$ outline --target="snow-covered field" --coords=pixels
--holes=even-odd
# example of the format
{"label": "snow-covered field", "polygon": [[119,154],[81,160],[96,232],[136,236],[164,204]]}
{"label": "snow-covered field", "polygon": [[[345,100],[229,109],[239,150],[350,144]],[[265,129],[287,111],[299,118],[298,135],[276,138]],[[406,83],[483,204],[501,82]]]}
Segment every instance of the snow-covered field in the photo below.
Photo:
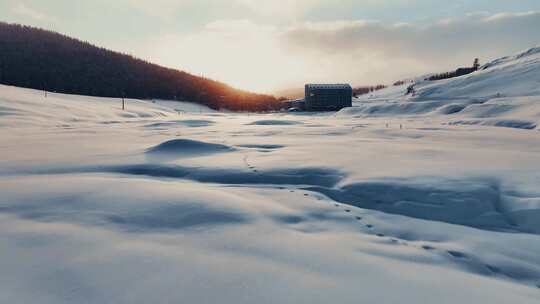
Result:
{"label": "snow-covered field", "polygon": [[532,51],[525,55],[500,59],[481,72],[452,80],[418,84],[416,98],[402,96],[406,87],[393,87],[356,101],[355,107],[334,114],[247,114],[219,113],[193,104],[128,100],[126,111],[121,111],[121,100],[54,94],[0,85],[0,303],[540,303],[540,162],[540,53]]}

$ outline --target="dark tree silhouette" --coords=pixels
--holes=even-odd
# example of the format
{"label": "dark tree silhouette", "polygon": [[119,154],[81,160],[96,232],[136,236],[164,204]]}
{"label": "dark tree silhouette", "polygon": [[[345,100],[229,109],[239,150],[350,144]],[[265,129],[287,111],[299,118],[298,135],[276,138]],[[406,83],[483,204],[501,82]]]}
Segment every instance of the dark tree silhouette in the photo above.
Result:
{"label": "dark tree silhouette", "polygon": [[353,94],[354,96],[358,96],[366,94],[383,89],[387,87],[386,85],[378,84],[380,85],[370,86],[365,86],[357,87],[353,88]]}
{"label": "dark tree silhouette", "polygon": [[282,103],[272,96],[252,93],[236,89],[217,81],[192,75],[185,72],[163,67],[128,55],[112,51],[54,32],[32,27],[0,22],[0,83],[10,85],[73,94],[110,97],[121,97],[145,99],[151,98],[190,101],[200,103],[215,109],[225,108],[238,111],[266,111],[280,108]]}
{"label": "dark tree silhouette", "polygon": [[474,61],[474,62],[472,67],[459,68],[456,70],[452,72],[448,72],[437,74],[431,76],[424,80],[433,81],[452,78],[458,77],[472,73],[478,70],[480,66],[478,57]]}
{"label": "dark tree silhouette", "polygon": [[480,65],[479,60],[479,58],[475,58],[473,65],[473,67],[475,70],[475,71],[479,69]]}

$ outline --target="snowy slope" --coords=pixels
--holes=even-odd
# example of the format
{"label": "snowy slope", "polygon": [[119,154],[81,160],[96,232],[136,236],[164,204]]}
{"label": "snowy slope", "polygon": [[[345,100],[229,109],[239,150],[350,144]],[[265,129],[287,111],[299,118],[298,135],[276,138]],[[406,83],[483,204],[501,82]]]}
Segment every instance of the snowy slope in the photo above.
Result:
{"label": "snowy slope", "polygon": [[93,123],[98,121],[105,125],[144,119],[152,119],[187,113],[213,113],[216,112],[204,106],[188,102],[156,100],[148,101],[129,99],[125,99],[124,110],[122,110],[122,99],[70,95],[26,89],[9,86],[0,85],[3,103],[0,109],[0,116],[5,126],[15,126],[19,128],[31,126],[39,126],[50,125],[54,126],[63,125],[68,126],[73,122],[83,122],[87,121]]}
{"label": "snowy slope", "polygon": [[[123,112],[119,100],[55,94],[4,86],[0,90],[0,303],[452,303],[539,303],[540,294],[540,131],[529,129],[492,127],[505,120],[536,122],[537,96],[508,85],[505,95],[495,99],[485,95],[424,99],[432,86],[455,93],[452,81],[419,85],[420,99],[403,98],[399,88],[384,90],[335,115],[249,114],[217,113],[187,104],[130,100]],[[518,68],[532,56],[506,59],[488,69],[500,68],[502,72]]]}
{"label": "snowy slope", "polygon": [[501,58],[488,63],[482,67],[477,72],[464,76],[446,80],[438,81],[432,84],[426,83],[420,86],[417,100],[450,99],[471,98],[477,98],[482,99],[496,97],[498,94],[507,97],[534,96],[540,95],[540,46],[512,56]]}
{"label": "snowy slope", "polygon": [[358,100],[355,108],[343,110],[343,115],[366,116],[423,115],[435,116],[444,123],[457,124],[473,124],[530,129],[536,129],[540,124],[540,46],[515,55],[498,59],[485,65],[477,72],[460,77],[432,82],[420,80],[415,84],[416,97],[404,96],[408,84],[379,91]]}

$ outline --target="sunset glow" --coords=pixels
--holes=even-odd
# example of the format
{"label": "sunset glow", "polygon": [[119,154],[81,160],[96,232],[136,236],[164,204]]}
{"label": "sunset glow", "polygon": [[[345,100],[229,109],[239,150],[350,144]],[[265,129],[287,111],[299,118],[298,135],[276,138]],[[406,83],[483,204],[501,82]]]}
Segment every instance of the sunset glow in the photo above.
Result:
{"label": "sunset glow", "polygon": [[0,0],[0,304],[145,304],[150,303],[227,304],[540,304],[540,0]]}
{"label": "sunset glow", "polygon": [[[230,83],[236,87],[264,92],[300,86],[303,82],[349,82],[360,85],[392,81],[435,70],[444,70],[450,67],[467,64],[476,56],[486,60],[523,49],[536,40],[540,17],[533,9],[540,9],[539,1],[489,1],[491,10],[485,11],[485,0],[459,1],[441,10],[437,1],[403,1],[399,0],[377,1],[334,1],[330,0],[277,2],[242,0],[227,1],[213,0],[194,1],[190,0],[175,1],[171,0],[141,1],[136,0],[98,1],[80,4],[70,1],[5,0],[0,3],[0,18],[55,30],[66,29],[68,34],[105,46],[141,57],[157,63]],[[458,52],[451,51],[446,45],[462,44],[466,46]],[[485,32],[487,28],[497,34],[497,39]],[[409,41],[411,34],[422,36]],[[457,32],[468,33],[464,36],[451,34]],[[521,28],[517,35],[512,29]],[[451,58],[441,59],[449,54]],[[479,50],[478,45],[486,45]]]}

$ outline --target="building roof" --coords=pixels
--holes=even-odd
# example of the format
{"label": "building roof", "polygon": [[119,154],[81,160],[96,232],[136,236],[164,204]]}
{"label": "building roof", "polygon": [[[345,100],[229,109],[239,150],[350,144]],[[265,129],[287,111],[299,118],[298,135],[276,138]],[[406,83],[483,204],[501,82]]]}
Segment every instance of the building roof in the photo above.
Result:
{"label": "building roof", "polygon": [[312,89],[352,89],[352,87],[348,84],[306,84],[306,87]]}

